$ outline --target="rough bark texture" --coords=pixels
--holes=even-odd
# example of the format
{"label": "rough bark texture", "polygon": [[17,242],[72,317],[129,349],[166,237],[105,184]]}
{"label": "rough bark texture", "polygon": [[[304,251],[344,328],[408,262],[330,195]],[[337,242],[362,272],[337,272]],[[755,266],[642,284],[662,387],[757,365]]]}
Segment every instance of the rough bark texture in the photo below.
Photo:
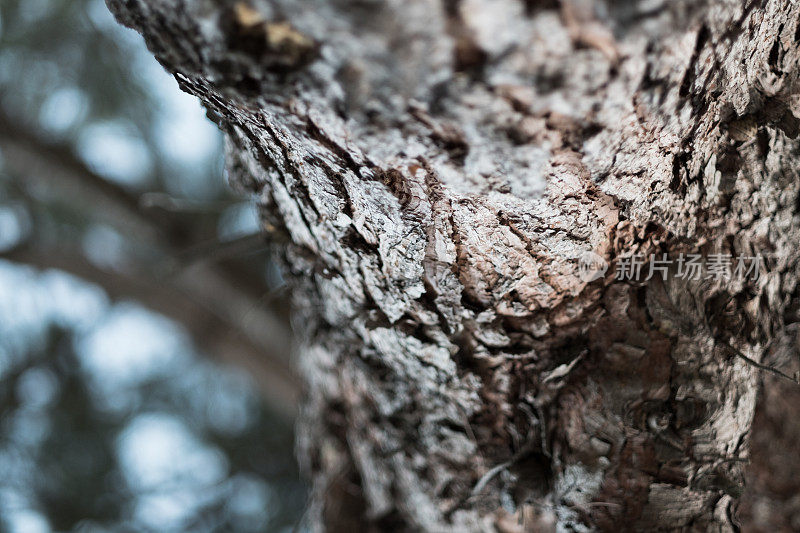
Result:
{"label": "rough bark texture", "polygon": [[[227,135],[230,181],[258,195],[265,229],[287,241],[284,259],[296,295],[298,332],[304,344],[299,364],[308,389],[299,429],[299,452],[314,480],[310,522],[333,530],[517,531],[526,530],[733,530],[758,387],[758,363],[767,353],[790,346],[786,326],[798,320],[797,245],[800,240],[798,109],[800,3],[783,0],[736,1],[442,0],[277,0],[244,4],[207,0],[106,0],[121,22],[142,32],[151,50],[187,91],[198,96]],[[758,282],[691,281],[675,277],[643,283],[615,281],[614,263],[628,254],[681,253],[771,254]],[[606,277],[587,284],[577,273],[578,258],[590,250],[613,264]]]}

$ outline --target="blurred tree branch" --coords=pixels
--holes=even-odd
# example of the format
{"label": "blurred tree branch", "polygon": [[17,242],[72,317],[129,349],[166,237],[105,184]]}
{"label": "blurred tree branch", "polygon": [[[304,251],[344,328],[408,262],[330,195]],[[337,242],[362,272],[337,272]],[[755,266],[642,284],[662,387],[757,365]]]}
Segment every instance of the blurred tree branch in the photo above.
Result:
{"label": "blurred tree branch", "polygon": [[[298,387],[288,360],[290,341],[288,325],[277,304],[272,305],[259,296],[271,291],[258,272],[237,261],[229,253],[217,254],[212,250],[207,257],[197,257],[196,250],[210,250],[206,243],[197,248],[192,242],[194,230],[191,218],[161,210],[143,208],[134,194],[94,173],[75,157],[69,147],[48,142],[36,134],[18,126],[0,113],[0,147],[8,173],[25,179],[19,185],[36,203],[41,196],[54,197],[74,211],[112,227],[122,235],[135,241],[144,250],[121,269],[97,267],[83,255],[80,244],[64,241],[50,242],[35,229],[28,241],[0,256],[41,268],[57,268],[97,283],[104,287],[112,298],[133,299],[185,325],[201,349],[216,357],[243,366],[253,374],[269,400],[287,415],[294,410]],[[242,242],[253,244],[252,236],[234,240],[234,249],[240,252]],[[187,264],[187,259],[205,259]],[[221,244],[221,249],[227,251],[231,247]]]}

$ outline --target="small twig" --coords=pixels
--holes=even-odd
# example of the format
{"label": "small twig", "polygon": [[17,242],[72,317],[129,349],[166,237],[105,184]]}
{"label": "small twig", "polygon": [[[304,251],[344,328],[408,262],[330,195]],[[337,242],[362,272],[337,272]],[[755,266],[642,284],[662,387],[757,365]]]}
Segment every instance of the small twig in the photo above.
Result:
{"label": "small twig", "polygon": [[264,236],[259,232],[244,235],[227,240],[214,239],[202,242],[178,252],[177,257],[173,259],[173,269],[177,270],[183,267],[202,261],[209,261],[213,262],[233,257],[239,257],[267,250],[269,247]]}
{"label": "small twig", "polygon": [[498,474],[516,463],[522,459],[528,456],[536,450],[533,442],[529,442],[520,449],[517,453],[513,455],[511,459],[492,468],[481,477],[471,492],[470,497],[474,497],[483,490],[488,483],[490,481]]}
{"label": "small twig", "polygon": [[217,213],[229,207],[239,204],[245,205],[247,203],[239,199],[235,199],[226,201],[217,201],[211,202],[178,197],[173,196],[162,192],[145,192],[139,196],[139,206],[145,209],[159,208],[176,213]]}
{"label": "small twig", "polygon": [[[749,357],[726,341],[717,338],[713,333],[708,317],[704,316],[703,318],[707,329],[715,343],[717,343],[729,349],[732,353],[740,358],[750,365],[763,371],[765,371],[792,382],[797,385],[800,385],[800,380],[796,377],[791,376],[781,371],[774,367],[760,363]],[[735,295],[729,295],[724,305],[720,307],[720,312],[712,314],[712,319],[716,319],[725,307],[726,307],[735,299]],[[767,343],[764,349],[765,354],[769,348],[774,338]]]}
{"label": "small twig", "polygon": [[500,464],[492,468],[481,477],[471,492],[471,497],[479,494],[492,479],[501,472],[511,466],[515,462],[515,458],[506,462]]}
{"label": "small twig", "polygon": [[742,359],[748,364],[761,370],[769,372],[775,375],[790,381],[795,384],[800,385],[800,381],[795,377],[793,377],[773,367],[760,363],[749,357],[725,341],[717,340],[717,342],[732,351],[734,355],[736,355]]}

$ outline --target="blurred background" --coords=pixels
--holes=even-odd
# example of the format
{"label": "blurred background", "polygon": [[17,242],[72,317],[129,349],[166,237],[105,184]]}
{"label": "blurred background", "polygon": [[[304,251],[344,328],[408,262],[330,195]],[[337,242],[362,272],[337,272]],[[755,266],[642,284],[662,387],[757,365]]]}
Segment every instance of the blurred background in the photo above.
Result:
{"label": "blurred background", "polygon": [[279,274],[269,261],[270,250],[257,234],[258,222],[253,204],[227,187],[223,173],[221,136],[194,98],[183,94],[147,51],[139,35],[116,24],[102,0],[0,0],[0,531],[32,533],[52,531],[293,531],[306,501],[293,456],[292,420],[298,387],[289,368],[290,338]]}

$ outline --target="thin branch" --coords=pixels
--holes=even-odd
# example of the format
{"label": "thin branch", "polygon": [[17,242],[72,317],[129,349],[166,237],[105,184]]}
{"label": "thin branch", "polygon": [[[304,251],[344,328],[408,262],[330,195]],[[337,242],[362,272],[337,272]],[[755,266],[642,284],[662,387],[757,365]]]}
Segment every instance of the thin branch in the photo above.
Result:
{"label": "thin branch", "polygon": [[473,497],[479,494],[495,476],[512,465],[514,461],[507,461],[496,466],[489,470],[482,476],[471,491],[471,496]]}
{"label": "thin branch", "polygon": [[271,404],[284,414],[291,417],[296,404],[299,387],[296,378],[286,360],[267,357],[263,346],[248,339],[215,311],[197,300],[176,284],[166,284],[143,269],[134,268],[126,272],[103,269],[91,264],[80,251],[64,243],[44,249],[33,245],[25,245],[0,253],[0,258],[42,269],[57,269],[98,284],[115,300],[134,300],[182,324],[188,331],[199,348],[216,359],[244,367],[252,374]]}
{"label": "thin branch", "polygon": [[244,256],[268,249],[264,234],[257,232],[226,240],[214,239],[196,244],[178,253],[178,267],[184,267],[192,263],[210,261],[212,262],[227,258]]}
{"label": "thin branch", "polygon": [[[250,347],[238,351],[253,360],[244,365],[270,384],[284,404],[293,408],[298,388],[287,359],[291,344],[284,302],[264,302],[258,297],[271,289],[249,264],[232,260],[227,248],[222,261],[197,263],[166,277],[159,265],[185,263],[185,251],[193,246],[187,239],[196,232],[191,219],[168,212],[143,208],[134,194],[94,173],[75,157],[68,146],[49,143],[27,130],[20,128],[0,113],[0,143],[5,165],[12,173],[25,178],[23,190],[30,191],[32,187],[40,193],[57,199],[71,210],[110,225],[146,251],[144,255],[153,259],[134,266],[132,276],[138,283],[120,284],[122,273],[102,271],[91,266],[78,250],[56,251],[39,236],[41,243],[6,253],[7,258],[45,268],[60,268],[113,290],[125,287],[122,297],[138,300],[181,322],[194,315],[187,309],[192,305],[203,310],[204,316],[214,316],[219,336],[236,338],[236,342]],[[202,350],[215,343],[197,324],[187,324],[187,329],[204,341],[198,343]],[[182,302],[180,312],[164,304],[171,298]],[[220,350],[217,355],[227,355]]]}
{"label": "thin branch", "polygon": [[777,369],[777,368],[762,364],[749,357],[727,342],[722,340],[715,340],[724,347],[728,348],[732,353],[740,358],[750,365],[761,370],[771,373],[777,376],[790,381],[796,385],[800,385],[800,380],[785,373]]}
{"label": "thin branch", "polygon": [[233,200],[211,202],[203,201],[199,201],[187,198],[176,197],[163,192],[145,192],[139,196],[139,206],[143,209],[149,210],[157,208],[176,213],[218,213],[227,208],[242,202]]}

